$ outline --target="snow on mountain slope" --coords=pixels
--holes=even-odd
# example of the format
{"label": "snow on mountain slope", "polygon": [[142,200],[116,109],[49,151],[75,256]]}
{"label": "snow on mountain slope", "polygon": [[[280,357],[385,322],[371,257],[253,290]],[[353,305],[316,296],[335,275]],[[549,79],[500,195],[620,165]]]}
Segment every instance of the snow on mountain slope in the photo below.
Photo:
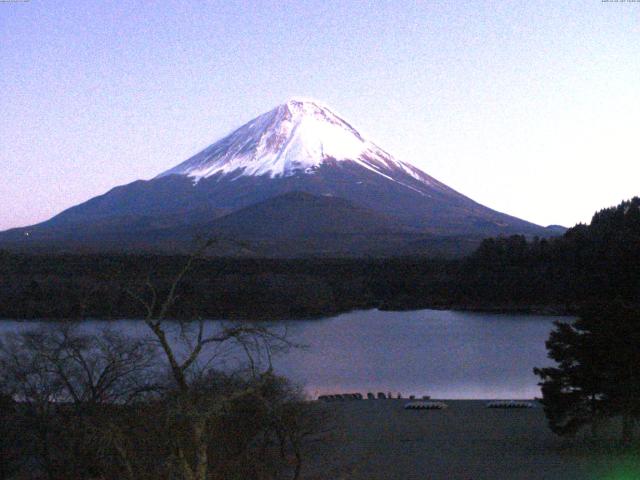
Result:
{"label": "snow on mountain slope", "polygon": [[424,252],[422,241],[433,237],[470,238],[516,234],[547,236],[551,233],[541,227],[483,206],[440,182],[411,164],[399,161],[364,137],[342,118],[315,101],[291,100],[249,122],[186,161],[150,180],[140,180],[120,186],[73,207],[38,225],[0,233],[0,243],[30,249],[57,245],[64,249],[72,245],[99,249],[111,242],[119,248],[159,248],[163,241],[168,251],[190,245],[194,235],[215,235],[224,230],[247,239],[252,231],[258,241],[267,243],[270,249],[259,251],[279,255],[290,248],[292,243],[277,244],[284,231],[292,238],[307,237],[295,254],[387,252]]}
{"label": "snow on mountain slope", "polygon": [[267,176],[271,178],[286,177],[299,173],[312,174],[325,160],[350,161],[390,180],[401,183],[409,188],[416,189],[394,178],[394,170],[407,174],[425,184],[438,187],[438,183],[412,165],[396,160],[389,154],[364,138],[349,124],[326,107],[314,101],[293,99],[256,118],[189,159],[173,168],[160,174],[157,178],[173,174],[188,176],[196,181],[218,175],[236,178],[243,176]]}

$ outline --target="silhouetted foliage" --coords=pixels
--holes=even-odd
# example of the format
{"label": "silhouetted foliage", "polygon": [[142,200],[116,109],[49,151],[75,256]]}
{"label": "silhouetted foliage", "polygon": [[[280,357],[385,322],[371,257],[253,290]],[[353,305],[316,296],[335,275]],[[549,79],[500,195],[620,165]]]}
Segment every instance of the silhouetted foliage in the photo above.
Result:
{"label": "silhouetted foliage", "polygon": [[[196,361],[188,364],[179,359],[191,358],[191,352],[174,353],[184,368],[182,377],[175,377],[152,337],[130,338],[106,329],[98,334],[84,334],[77,325],[52,324],[15,335],[4,341],[0,350],[0,419],[3,427],[0,442],[2,479],[18,473],[24,478],[72,479],[97,478],[107,479],[232,478],[297,478],[302,460],[302,440],[317,429],[320,419],[302,399],[302,394],[284,378],[276,376],[270,369],[250,370],[218,371],[210,351],[198,353]],[[215,333],[221,342],[247,341],[254,347],[257,333],[238,326]],[[198,329],[188,328],[178,333],[170,348],[175,349],[181,343],[197,346]]]}
{"label": "silhouetted foliage", "polygon": [[640,198],[636,197],[615,207],[602,210],[595,214],[590,225],[580,224],[568,230],[563,236],[546,240],[534,239],[528,242],[521,236],[485,240],[474,254],[464,262],[459,274],[461,282],[462,296],[470,299],[470,303],[484,299],[489,303],[512,302],[516,304],[565,305],[569,311],[595,300],[611,300],[619,298],[636,304],[640,298]]}
{"label": "silhouetted foliage", "polygon": [[2,430],[0,434],[0,480],[10,479],[20,467],[21,454],[20,456],[21,446],[19,442],[19,433],[21,429],[20,424],[16,421],[16,402],[5,392],[0,391],[0,425],[2,425]]}
{"label": "silhouetted foliage", "polygon": [[622,416],[622,441],[627,444],[632,440],[634,424],[640,417],[640,311],[619,301],[605,304],[596,304],[584,308],[579,318],[571,323],[558,322],[547,343],[550,357],[558,363],[557,367],[534,369],[535,373],[541,377],[542,400],[551,430],[561,435],[576,433],[584,425],[591,424],[595,434],[601,419]]}
{"label": "silhouetted foliage", "polygon": [[[66,479],[165,479],[206,480],[214,478],[256,479],[299,478],[302,461],[301,445],[304,437],[314,431],[318,417],[311,412],[298,390],[271,370],[271,356],[292,346],[283,332],[252,324],[219,322],[205,327],[203,320],[167,322],[166,317],[180,294],[183,280],[198,257],[193,254],[175,275],[166,290],[160,290],[148,277],[138,291],[129,289],[126,293],[145,309],[144,321],[148,335],[128,337],[108,329],[96,334],[82,332],[82,323],[56,323],[7,335],[0,344],[0,414],[8,424],[21,426],[15,437],[7,435],[8,443],[0,446],[11,462],[6,468],[21,468],[21,475],[31,478]],[[231,371],[225,362],[225,352],[242,354],[246,361]]]}

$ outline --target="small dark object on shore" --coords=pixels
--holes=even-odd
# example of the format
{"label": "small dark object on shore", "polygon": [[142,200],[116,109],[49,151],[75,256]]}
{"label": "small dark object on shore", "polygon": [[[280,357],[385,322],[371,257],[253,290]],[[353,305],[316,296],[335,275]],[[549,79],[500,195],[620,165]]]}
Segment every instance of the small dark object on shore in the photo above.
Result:
{"label": "small dark object on shore", "polygon": [[445,409],[449,406],[442,402],[431,402],[419,401],[410,402],[404,405],[404,409],[421,410],[440,410]]}
{"label": "small dark object on shore", "polygon": [[508,409],[525,409],[534,408],[534,404],[532,402],[524,401],[518,401],[506,400],[504,401],[493,401],[486,404],[487,408]]}

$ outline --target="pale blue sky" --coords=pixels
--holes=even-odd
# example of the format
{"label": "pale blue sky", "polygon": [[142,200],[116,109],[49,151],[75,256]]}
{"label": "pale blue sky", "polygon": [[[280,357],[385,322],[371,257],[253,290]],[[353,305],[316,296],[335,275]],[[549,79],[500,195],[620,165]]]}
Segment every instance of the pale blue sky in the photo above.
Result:
{"label": "pale blue sky", "polygon": [[0,3],[0,229],[35,223],[120,184],[152,177],[191,156],[234,128],[292,96],[314,97],[331,107],[377,144],[485,205],[541,224],[587,222],[595,210],[640,193],[640,3],[604,3],[600,0],[508,1],[294,1],[99,1],[33,0],[23,3]]}

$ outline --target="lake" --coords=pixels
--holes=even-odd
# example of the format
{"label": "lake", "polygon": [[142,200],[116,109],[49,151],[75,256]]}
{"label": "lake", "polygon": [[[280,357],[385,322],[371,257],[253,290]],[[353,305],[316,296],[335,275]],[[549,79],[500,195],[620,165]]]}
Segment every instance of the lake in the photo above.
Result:
{"label": "lake", "polygon": [[[348,392],[389,392],[420,396],[429,395],[434,398],[462,399],[532,398],[540,395],[537,378],[532,371],[533,367],[551,365],[546,355],[545,343],[555,320],[566,320],[570,318],[514,314],[498,314],[429,310],[394,312],[369,310],[352,312],[322,319],[279,322],[273,324],[287,329],[290,340],[308,347],[294,350],[273,360],[276,371],[303,385],[309,395],[315,397],[320,394]],[[146,328],[142,321],[133,320],[107,322],[113,328],[136,335],[142,334]],[[0,322],[0,335],[38,324],[6,320]],[[99,321],[85,321],[84,328],[96,329],[107,324]]]}

